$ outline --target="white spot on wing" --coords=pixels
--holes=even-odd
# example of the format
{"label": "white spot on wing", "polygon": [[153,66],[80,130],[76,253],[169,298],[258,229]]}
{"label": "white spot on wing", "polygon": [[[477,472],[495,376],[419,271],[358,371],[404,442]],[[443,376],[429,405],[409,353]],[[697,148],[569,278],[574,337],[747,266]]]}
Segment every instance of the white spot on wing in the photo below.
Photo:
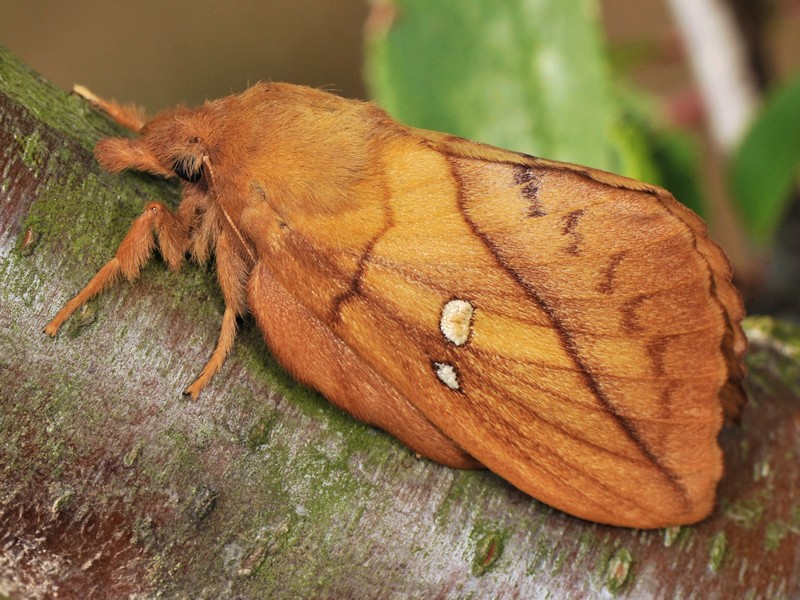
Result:
{"label": "white spot on wing", "polygon": [[445,338],[457,346],[460,346],[466,343],[469,337],[472,316],[474,312],[474,306],[466,300],[455,299],[446,303],[442,310],[440,324],[440,329]]}
{"label": "white spot on wing", "polygon": [[448,388],[459,391],[460,387],[455,369],[451,364],[446,363],[434,362],[433,364],[437,376],[441,382],[445,384]]}

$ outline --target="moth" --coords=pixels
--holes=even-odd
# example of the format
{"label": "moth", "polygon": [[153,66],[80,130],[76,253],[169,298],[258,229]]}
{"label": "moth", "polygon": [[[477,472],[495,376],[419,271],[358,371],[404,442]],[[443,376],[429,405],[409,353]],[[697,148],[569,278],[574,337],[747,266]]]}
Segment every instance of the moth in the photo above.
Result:
{"label": "moth", "polygon": [[661,188],[586,167],[547,160],[400,124],[375,105],[296,85],[261,82],[246,91],[193,108],[181,107],[147,119],[138,110],[83,93],[90,101],[139,136],[101,139],[94,150],[101,166],[111,172],[133,169],[180,180],[183,198],[174,212],[161,202],[148,202],[110,260],[45,328],[52,336],[76,309],[121,278],[135,279],[157,244],[164,261],[176,272],[187,258],[204,264],[213,254],[225,306],[217,347],[198,377],[184,392],[195,399],[222,365],[233,345],[239,316],[251,313],[276,358],[291,374],[358,419],[389,432],[421,456],[458,469],[486,467],[538,500],[583,519],[621,526],[652,528],[697,522],[711,513],[724,464],[717,438],[726,415],[736,415],[744,400],[741,384],[746,341],[740,324],[745,312],[726,256],[708,237],[705,223]]}

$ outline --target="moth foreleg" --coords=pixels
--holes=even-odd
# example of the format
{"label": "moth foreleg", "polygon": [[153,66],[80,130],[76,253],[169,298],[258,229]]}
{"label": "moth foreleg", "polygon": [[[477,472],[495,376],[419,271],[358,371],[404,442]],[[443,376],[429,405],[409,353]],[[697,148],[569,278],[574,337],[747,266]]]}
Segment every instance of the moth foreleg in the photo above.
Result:
{"label": "moth foreleg", "polygon": [[237,318],[245,311],[245,284],[248,273],[247,265],[240,255],[232,248],[231,238],[224,229],[219,236],[216,247],[216,255],[218,278],[225,302],[225,306],[219,338],[215,350],[196,380],[184,390],[184,394],[196,399],[199,394],[221,367],[233,347],[237,329]]}
{"label": "moth foreleg", "polygon": [[143,266],[151,256],[155,243],[155,234],[159,237],[162,255],[171,268],[176,269],[180,266],[188,241],[179,222],[163,203],[152,202],[147,205],[143,213],[135,219],[112,259],[102,267],[82,290],[65,305],[45,328],[45,334],[55,336],[63,323],[79,308],[91,299],[112,285],[122,276],[131,281],[137,278]]}

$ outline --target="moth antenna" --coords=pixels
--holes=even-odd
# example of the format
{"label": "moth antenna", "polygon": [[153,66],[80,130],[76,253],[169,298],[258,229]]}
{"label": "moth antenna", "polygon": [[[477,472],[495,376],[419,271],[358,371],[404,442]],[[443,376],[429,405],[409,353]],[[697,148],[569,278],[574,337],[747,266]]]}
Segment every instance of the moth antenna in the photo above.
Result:
{"label": "moth antenna", "polygon": [[147,121],[144,109],[140,106],[133,103],[119,104],[113,100],[107,101],[97,96],[86,87],[75,83],[72,89],[73,93],[85,99],[94,107],[109,115],[113,120],[122,126],[134,132],[139,133]]}

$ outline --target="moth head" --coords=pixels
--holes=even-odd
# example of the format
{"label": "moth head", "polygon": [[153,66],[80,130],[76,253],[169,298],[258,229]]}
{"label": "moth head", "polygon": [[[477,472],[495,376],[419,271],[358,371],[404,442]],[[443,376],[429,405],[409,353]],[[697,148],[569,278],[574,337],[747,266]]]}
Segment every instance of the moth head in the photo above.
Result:
{"label": "moth head", "polygon": [[201,146],[199,138],[191,139],[187,148],[185,148],[183,153],[177,155],[172,162],[172,172],[185,181],[193,183],[197,183],[201,178],[203,173],[203,157],[205,153]]}
{"label": "moth head", "polygon": [[204,157],[208,155],[206,148],[194,125],[194,121],[184,115],[172,114],[164,117],[160,116],[143,126],[140,138],[107,138],[99,142],[94,150],[100,164],[107,170],[114,172],[130,169],[144,171],[169,178],[176,176],[189,183],[196,183],[201,180],[204,170]]}

